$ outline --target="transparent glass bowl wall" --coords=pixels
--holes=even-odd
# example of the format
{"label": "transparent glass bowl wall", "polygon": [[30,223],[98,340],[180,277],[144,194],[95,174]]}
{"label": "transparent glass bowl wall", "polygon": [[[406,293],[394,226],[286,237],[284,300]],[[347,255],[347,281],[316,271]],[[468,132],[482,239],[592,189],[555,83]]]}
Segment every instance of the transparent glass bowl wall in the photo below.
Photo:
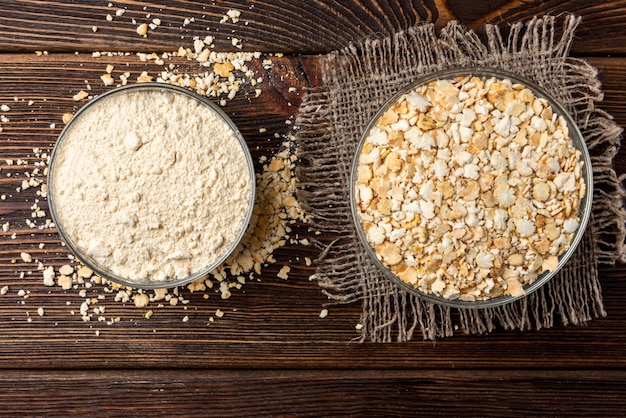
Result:
{"label": "transparent glass bowl wall", "polygon": [[154,282],[148,281],[143,282],[130,280],[116,275],[103,265],[87,255],[63,230],[63,225],[58,222],[57,210],[55,206],[54,191],[50,186],[48,190],[48,202],[52,218],[62,239],[71,251],[88,267],[101,277],[111,280],[120,284],[138,288],[150,289],[161,288],[170,288],[187,284],[203,277],[223,263],[239,244],[246,231],[253,213],[255,194],[255,186],[256,182],[253,161],[246,143],[240,132],[231,119],[215,104],[208,99],[182,87],[159,83],[142,83],[117,88],[109,91],[92,100],[80,109],[65,127],[61,133],[53,150],[50,159],[48,177],[48,185],[54,185],[53,180],[55,175],[54,164],[56,154],[73,123],[81,118],[82,113],[88,112],[91,107],[112,95],[118,95],[130,93],[156,91],[164,91],[183,95],[198,102],[213,111],[231,128],[242,148],[248,169],[250,192],[247,198],[247,207],[244,221],[233,242],[220,256],[204,268],[186,277],[174,280]]}

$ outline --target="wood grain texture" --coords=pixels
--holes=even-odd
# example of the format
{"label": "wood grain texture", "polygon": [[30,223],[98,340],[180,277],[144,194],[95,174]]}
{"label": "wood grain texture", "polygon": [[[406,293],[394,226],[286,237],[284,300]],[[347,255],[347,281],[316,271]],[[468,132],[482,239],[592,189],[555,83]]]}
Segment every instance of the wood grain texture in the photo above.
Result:
{"label": "wood grain texture", "polygon": [[[290,371],[209,371],[187,370],[144,370],[140,371],[88,371],[54,372],[43,375],[28,372],[0,371],[3,384],[0,400],[5,415],[66,416],[70,415],[97,416],[228,416],[239,417],[284,416],[336,417],[351,416],[485,416],[618,416],[626,411],[626,399],[622,396],[626,388],[626,372],[516,371],[376,371],[353,370],[321,371],[298,370]],[[86,395],[86,388],[92,388],[94,395]],[[51,388],[44,395],[40,387]]]}
{"label": "wood grain texture", "polygon": [[[106,317],[121,317],[122,322],[112,325],[93,321],[85,324],[77,313],[82,299],[76,292],[44,287],[34,266],[28,269],[33,272],[20,279],[19,272],[26,270],[18,254],[25,250],[48,265],[65,264],[67,250],[59,245],[58,236],[52,231],[33,230],[24,224],[35,196],[32,189],[2,202],[0,220],[12,223],[11,231],[0,236],[0,282],[10,287],[10,293],[0,298],[0,367],[24,368],[149,368],[164,362],[170,368],[206,367],[211,368],[326,368],[345,367],[381,369],[392,368],[419,369],[538,367],[550,369],[567,368],[574,364],[581,370],[625,368],[626,310],[626,288],[622,285],[623,267],[603,268],[601,276],[608,318],[593,321],[588,327],[557,327],[553,330],[520,333],[500,331],[481,338],[459,336],[441,341],[380,345],[350,342],[359,335],[354,328],[359,319],[360,307],[330,307],[330,316],[321,320],[318,315],[326,300],[315,283],[307,280],[314,268],[303,265],[304,256],[314,258],[317,253],[313,248],[289,245],[276,252],[278,263],[266,269],[259,282],[251,282],[225,302],[215,293],[206,301],[200,293],[188,294],[189,304],[155,309],[155,315],[148,321],[143,317],[145,309],[113,302],[111,294],[102,304],[107,306]],[[50,149],[61,128],[60,115],[79,107],[70,97],[89,82],[95,95],[105,90],[99,78],[108,62],[137,76],[141,71],[158,72],[159,66],[140,62],[135,56],[94,58],[89,55],[55,54],[36,58],[32,54],[0,55],[0,104],[9,101],[12,107],[0,147],[0,165],[4,173],[18,171],[3,162],[31,153],[34,146]],[[263,57],[249,65],[263,78],[263,93],[257,98],[241,94],[224,108],[241,129],[256,158],[279,148],[281,141],[273,138],[273,132],[285,134],[290,128],[284,123],[297,112],[298,94],[288,90],[294,84],[298,92],[317,76],[311,57],[273,57],[274,64],[268,71],[260,64]],[[625,59],[591,59],[602,70],[601,77],[607,87],[603,108],[614,115],[620,124],[626,123],[623,99]],[[20,184],[21,178],[0,176],[0,194],[9,193]],[[293,267],[288,281],[279,280],[275,274],[284,262]],[[208,319],[219,308],[226,312],[225,317],[208,327]],[[304,225],[295,228],[301,238],[313,238]],[[31,290],[27,300],[17,295],[18,289]],[[191,72],[194,63],[179,61],[180,65]],[[45,317],[36,316],[38,306],[45,307]],[[43,251],[38,248],[39,242],[47,243]],[[267,133],[259,134],[259,127],[266,127]],[[27,314],[34,318],[32,323],[27,323]],[[13,232],[18,233],[15,240],[8,236]],[[183,316],[189,316],[189,322],[182,323]],[[30,98],[36,102],[28,107]]]}
{"label": "wood grain texture", "polygon": [[[284,57],[273,56],[270,68],[263,65],[266,54],[248,65],[262,80],[260,97],[249,84],[224,108],[241,130],[256,160],[280,149],[306,88],[321,83],[315,54],[327,52],[368,36],[387,34],[420,21],[434,21],[439,28],[454,18],[477,30],[485,23],[508,24],[540,14],[573,12],[584,17],[573,46],[573,55],[585,57],[599,69],[605,97],[601,106],[626,127],[626,80],[625,1],[468,1],[455,0],[389,1],[286,0],[137,2],[119,0],[111,9],[104,0],[68,1],[0,0],[0,104],[11,105],[0,138],[0,193],[9,196],[0,202],[0,223],[11,222],[10,232],[0,231],[0,286],[9,286],[8,294],[0,296],[0,414],[10,416],[205,416],[413,416],[417,415],[480,416],[620,416],[626,414],[626,266],[602,267],[600,274],[607,316],[582,327],[557,325],[553,329],[525,332],[497,330],[485,336],[457,336],[439,341],[381,344],[355,343],[361,306],[329,306],[328,318],[318,318],[327,299],[309,276],[315,268],[304,263],[304,257],[314,258],[319,251],[311,247],[289,244],[276,252],[277,263],[264,269],[259,281],[251,281],[225,301],[216,293],[183,291],[188,304],[138,309],[131,303],[117,302],[97,284],[86,295],[105,295],[106,319],[120,317],[120,323],[84,322],[78,313],[83,299],[76,290],[44,287],[35,263],[24,265],[19,252],[27,251],[47,265],[61,266],[69,255],[54,230],[31,229],[25,223],[37,198],[34,188],[17,194],[25,169],[5,162],[22,158],[33,168],[33,147],[50,151],[62,127],[61,114],[76,111],[85,102],[74,102],[72,95],[90,85],[92,95],[106,91],[100,79],[108,64],[115,64],[114,75],[128,70],[133,81],[143,70],[155,74],[163,68],[133,56],[92,58],[91,51],[171,51],[192,45],[194,36],[214,35],[217,50],[234,50],[231,37],[242,38],[244,50],[287,53]],[[133,17],[139,24],[158,17],[163,23],[145,39],[136,35]],[[304,224],[294,225],[294,235],[331,241],[333,236],[315,236]],[[241,21],[218,23],[229,8],[242,10]],[[183,72],[200,71],[194,62],[176,58],[173,62]],[[621,150],[614,165],[619,175],[626,175],[626,149]],[[291,265],[289,281],[275,277],[281,265]],[[109,22],[104,17],[126,7],[124,15]],[[208,325],[218,308],[225,316]],[[155,309],[150,321],[143,317],[147,309]],[[35,57],[34,50],[48,51],[52,54]],[[36,314],[39,307],[46,309],[44,317]],[[183,25],[185,17],[196,21]]]}
{"label": "wood grain texture", "polygon": [[[341,48],[350,43],[375,34],[384,35],[407,28],[418,22],[434,22],[439,28],[451,20],[457,20],[477,30],[486,23],[512,23],[544,14],[575,13],[585,18],[573,45],[574,52],[588,55],[601,54],[623,54],[626,50],[626,24],[621,17],[626,11],[625,1],[578,0],[522,1],[493,0],[478,2],[470,2],[461,0],[381,1],[348,2],[335,0],[311,0],[294,2],[283,0],[202,2],[198,1],[139,2],[131,1],[114,1],[114,7],[107,7],[107,2],[102,0],[44,2],[33,0],[8,1],[0,0],[0,50],[14,52],[21,51],[46,50],[57,52],[107,50],[122,51],[171,51],[178,48],[182,38],[189,40],[196,36],[214,35],[217,48],[234,50],[231,37],[242,39],[245,50],[293,53],[322,53]],[[156,17],[163,22],[145,38],[138,36],[135,28],[142,23],[150,23]],[[241,10],[242,14],[239,22],[220,22],[229,9]],[[116,9],[126,9],[123,16],[115,16]],[[112,21],[106,21],[107,13],[113,17]],[[193,19],[193,23],[185,24],[185,19]],[[93,25],[98,28],[97,33],[92,31]]]}

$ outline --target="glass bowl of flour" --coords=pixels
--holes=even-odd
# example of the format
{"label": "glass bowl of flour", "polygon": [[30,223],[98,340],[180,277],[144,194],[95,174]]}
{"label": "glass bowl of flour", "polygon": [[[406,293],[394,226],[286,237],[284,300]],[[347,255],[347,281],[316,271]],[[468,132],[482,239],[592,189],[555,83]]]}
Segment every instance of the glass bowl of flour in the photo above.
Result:
{"label": "glass bowl of flour", "polygon": [[253,210],[255,190],[255,175],[251,155],[240,132],[224,112],[209,100],[185,89],[164,84],[147,83],[121,87],[101,95],[80,109],[62,131],[51,155],[48,177],[48,200],[52,217],[64,242],[82,262],[103,277],[124,285],[146,289],[172,287],[186,284],[204,276],[217,267],[233,252],[247,229]]}

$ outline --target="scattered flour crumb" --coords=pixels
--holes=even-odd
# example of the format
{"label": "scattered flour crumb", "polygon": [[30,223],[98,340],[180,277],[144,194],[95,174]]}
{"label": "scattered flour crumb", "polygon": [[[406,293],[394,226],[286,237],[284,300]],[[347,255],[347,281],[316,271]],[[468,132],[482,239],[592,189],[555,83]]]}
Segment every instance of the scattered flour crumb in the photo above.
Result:
{"label": "scattered flour crumb", "polygon": [[278,277],[282,279],[287,280],[288,278],[288,273],[290,272],[291,268],[288,266],[283,266],[278,273],[277,276]]}

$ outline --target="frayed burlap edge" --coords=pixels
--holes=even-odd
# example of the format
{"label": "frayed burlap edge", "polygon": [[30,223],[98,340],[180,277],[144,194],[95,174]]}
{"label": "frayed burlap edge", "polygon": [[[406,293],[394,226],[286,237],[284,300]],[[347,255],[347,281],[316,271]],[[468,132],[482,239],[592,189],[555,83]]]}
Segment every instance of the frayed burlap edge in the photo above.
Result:
{"label": "frayed burlap edge", "polygon": [[[456,22],[451,22],[437,35],[432,24],[419,25],[389,38],[369,40],[320,57],[323,85],[310,90],[302,103],[296,124],[299,128],[296,139],[302,164],[297,174],[302,188],[299,199],[311,215],[315,228],[338,237],[333,243],[316,243],[323,251],[317,262],[316,279],[326,295],[336,303],[363,302],[361,341],[387,342],[412,340],[417,329],[425,339],[451,336],[456,329],[468,334],[487,333],[499,325],[506,329],[537,329],[553,327],[557,316],[563,324],[583,324],[595,317],[605,316],[597,270],[597,263],[611,264],[625,260],[626,214],[623,203],[626,195],[611,163],[619,148],[621,130],[606,113],[596,108],[602,93],[596,70],[585,62],[567,56],[579,18],[546,16],[510,26],[506,33],[497,26],[486,26],[486,41]],[[420,75],[450,67],[470,65],[494,66],[514,72],[534,81],[556,97],[573,115],[583,134],[592,155],[594,178],[594,198],[592,220],[581,245],[566,267],[544,287],[520,301],[501,307],[479,310],[457,310],[432,304],[403,292],[382,276],[362,249],[353,226],[349,208],[349,169],[361,131],[381,104],[396,91]]]}

